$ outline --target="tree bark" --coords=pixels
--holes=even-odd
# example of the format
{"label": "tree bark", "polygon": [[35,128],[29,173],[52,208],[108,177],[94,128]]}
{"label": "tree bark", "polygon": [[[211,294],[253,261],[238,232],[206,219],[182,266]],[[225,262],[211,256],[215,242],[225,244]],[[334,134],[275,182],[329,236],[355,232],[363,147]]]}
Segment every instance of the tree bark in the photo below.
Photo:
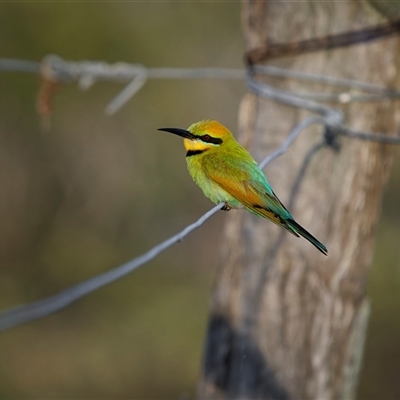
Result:
{"label": "tree bark", "polygon": [[[286,234],[270,222],[241,211],[231,211],[227,216],[220,263],[213,293],[199,397],[203,399],[343,399],[354,398],[366,331],[369,307],[365,291],[368,272],[373,253],[374,237],[384,184],[390,171],[392,146],[340,137],[340,149],[336,151],[327,146],[315,154],[310,163],[291,211],[297,221],[328,247],[329,254],[326,258],[306,241]],[[243,28],[247,51],[267,42],[288,42],[352,30],[384,22],[383,17],[364,1],[338,2],[271,2],[258,0],[243,2]],[[275,65],[311,73],[355,79],[398,88],[400,81],[399,39],[392,37],[363,45],[274,60]],[[310,113],[266,100],[249,93],[243,99],[239,113],[240,139],[258,160],[280,145],[292,127]],[[287,206],[290,192],[308,150],[321,139],[322,128],[310,128],[299,137],[286,155],[274,161],[265,173],[278,196]],[[400,116],[392,100],[373,103],[351,103],[342,107],[346,117],[345,123],[353,129],[393,134]],[[307,85],[291,80],[275,79],[273,84],[286,90],[327,92],[335,90],[318,84]]]}

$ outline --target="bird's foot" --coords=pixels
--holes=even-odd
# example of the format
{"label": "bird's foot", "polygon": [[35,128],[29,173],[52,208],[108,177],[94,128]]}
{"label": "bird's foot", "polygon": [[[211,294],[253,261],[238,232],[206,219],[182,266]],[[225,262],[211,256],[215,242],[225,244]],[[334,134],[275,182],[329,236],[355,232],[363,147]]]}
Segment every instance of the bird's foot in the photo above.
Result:
{"label": "bird's foot", "polygon": [[226,211],[230,211],[231,209],[231,208],[226,202],[223,207],[222,206],[221,210]]}

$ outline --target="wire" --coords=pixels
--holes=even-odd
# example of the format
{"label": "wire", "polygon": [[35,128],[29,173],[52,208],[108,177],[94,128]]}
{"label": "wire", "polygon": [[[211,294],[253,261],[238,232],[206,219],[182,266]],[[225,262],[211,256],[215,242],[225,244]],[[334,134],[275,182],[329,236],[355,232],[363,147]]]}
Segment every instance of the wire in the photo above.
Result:
{"label": "wire", "polygon": [[[112,65],[102,62],[65,62],[59,56],[48,56],[40,63],[22,60],[0,59],[0,71],[10,71],[40,74],[51,82],[78,82],[82,88],[89,88],[98,80],[113,80],[131,82],[125,88],[108,106],[108,112],[113,114],[124,104],[137,93],[149,78],[161,79],[200,79],[207,78],[242,79],[246,76],[248,89],[259,96],[313,112],[319,115],[308,117],[296,125],[289,133],[282,145],[262,160],[259,167],[264,168],[275,159],[287,152],[297,137],[310,125],[319,124],[325,127],[325,142],[315,144],[307,154],[303,162],[302,167],[292,188],[290,204],[291,206],[299,189],[300,183],[313,156],[322,147],[327,145],[337,148],[336,139],[338,135],[364,140],[393,144],[400,144],[400,138],[392,136],[369,132],[355,131],[343,125],[344,115],[340,110],[320,104],[300,94],[282,90],[265,84],[255,78],[255,73],[292,78],[371,91],[376,99],[393,98],[399,97],[399,92],[362,82],[329,77],[313,76],[300,72],[284,70],[273,67],[254,67],[247,73],[240,70],[208,68],[198,69],[146,68],[140,65],[121,63]],[[198,228],[222,208],[224,204],[218,204],[193,223],[175,235],[157,245],[142,255],[109,271],[72,286],[54,295],[41,300],[16,307],[0,312],[0,331],[47,316],[64,308],[83,297],[129,274],[148,262]]]}
{"label": "wire", "polygon": [[[199,227],[222,208],[223,204],[221,203],[210,210],[201,217],[195,222],[187,227],[177,234],[157,245],[142,255],[134,259],[127,263],[75,285],[53,296],[48,297],[42,300],[30,303],[1,312],[0,313],[0,331],[2,331],[49,315],[64,308],[83,297],[129,274],[137,269],[151,260],[174,244],[181,241],[190,233]],[[316,123],[324,123],[319,117],[310,117],[295,126],[290,132],[285,140],[280,147],[261,161],[260,167],[264,168],[273,161],[285,153],[297,137],[310,125]]]}

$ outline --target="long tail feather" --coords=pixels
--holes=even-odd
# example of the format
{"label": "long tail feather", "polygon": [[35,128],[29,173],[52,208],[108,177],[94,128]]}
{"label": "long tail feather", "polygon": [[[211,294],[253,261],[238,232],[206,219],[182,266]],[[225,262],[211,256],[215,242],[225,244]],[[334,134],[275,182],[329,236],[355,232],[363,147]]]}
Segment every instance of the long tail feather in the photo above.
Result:
{"label": "long tail feather", "polygon": [[300,225],[295,221],[292,219],[287,219],[286,221],[290,228],[291,228],[297,233],[306,239],[325,255],[327,255],[328,251],[326,247],[312,235],[307,231]]}

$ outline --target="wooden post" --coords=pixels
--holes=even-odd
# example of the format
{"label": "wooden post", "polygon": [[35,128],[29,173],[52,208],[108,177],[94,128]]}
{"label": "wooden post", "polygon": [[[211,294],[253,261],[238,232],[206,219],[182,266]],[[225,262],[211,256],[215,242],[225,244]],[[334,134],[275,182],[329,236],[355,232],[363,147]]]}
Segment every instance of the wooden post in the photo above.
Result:
{"label": "wooden post", "polygon": [[[199,395],[200,399],[354,399],[368,318],[369,306],[365,293],[366,283],[373,252],[375,228],[378,219],[383,188],[390,169],[392,146],[343,138],[339,138],[339,152],[327,146],[317,152],[312,159],[291,211],[297,221],[328,247],[329,254],[326,258],[306,241],[287,234],[280,240],[282,231],[272,223],[239,210],[228,213],[222,244],[221,262],[218,270],[213,294]],[[353,30],[384,22],[383,17],[364,1],[334,2],[305,1],[299,2],[271,2],[259,0],[243,2],[243,28],[247,50],[263,45],[267,41],[282,43]],[[399,39],[393,37],[362,45],[274,60],[274,65],[317,74],[349,78],[394,87],[400,87],[400,62]],[[248,93],[243,99],[239,117],[239,138],[258,160],[280,145],[292,127],[310,114]],[[266,169],[266,174],[278,197],[287,205],[291,188],[309,149],[322,138],[322,128],[310,128],[299,137],[286,155],[275,161]],[[393,102],[388,100],[374,103],[350,103],[341,107],[345,114],[345,123],[354,129],[388,134],[397,132],[396,120],[400,115]],[[308,85],[287,79],[274,79],[273,84],[284,89],[296,91],[331,92],[337,89],[316,84]]]}

